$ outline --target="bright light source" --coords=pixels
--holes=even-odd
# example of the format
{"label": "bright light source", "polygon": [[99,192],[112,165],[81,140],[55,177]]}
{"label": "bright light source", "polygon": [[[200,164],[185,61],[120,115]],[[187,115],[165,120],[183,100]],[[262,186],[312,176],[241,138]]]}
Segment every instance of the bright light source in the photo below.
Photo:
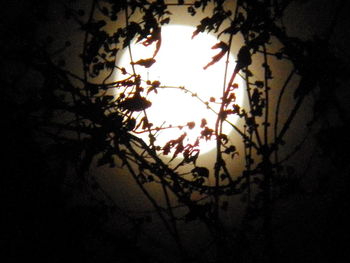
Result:
{"label": "bright light source", "polygon": [[[210,107],[218,113],[223,90],[226,55],[217,63],[204,70],[203,67],[211,61],[213,56],[220,52],[220,49],[210,49],[219,41],[211,34],[201,33],[192,39],[192,35],[196,28],[181,25],[162,26],[162,38],[161,47],[156,57],[156,62],[149,69],[139,65],[135,65],[136,73],[141,75],[143,81],[151,81],[158,80],[162,84],[157,89],[158,95],[153,91],[146,95],[148,100],[152,101],[152,106],[147,109],[147,115],[154,128],[183,125],[184,129],[174,128],[164,129],[156,133],[156,145],[163,146],[170,140],[177,138],[186,132],[188,136],[184,142],[193,144],[200,135],[202,130],[200,126],[202,118],[206,119],[209,128],[215,130],[216,114],[207,107],[204,102],[209,102]],[[155,49],[155,45],[146,47],[140,43],[130,45],[134,61],[151,58]],[[129,52],[124,52],[117,64],[120,67],[124,67],[128,73],[132,73]],[[200,148],[202,154],[216,147],[215,137],[210,141],[200,139]],[[240,86],[236,91],[236,104],[241,105],[243,97],[243,80],[237,77],[235,82]],[[232,73],[235,65],[235,58],[230,56],[229,61],[227,83]],[[223,128],[224,134],[229,134],[232,128],[226,123]],[[192,130],[185,126],[189,122],[195,122],[195,126]],[[148,133],[139,134],[144,140],[148,141]],[[120,74],[116,76],[118,80],[126,77]],[[216,98],[216,103],[210,101],[211,97]],[[230,116],[231,122],[235,122],[235,118]],[[142,83],[143,87],[147,87],[147,83]]]}

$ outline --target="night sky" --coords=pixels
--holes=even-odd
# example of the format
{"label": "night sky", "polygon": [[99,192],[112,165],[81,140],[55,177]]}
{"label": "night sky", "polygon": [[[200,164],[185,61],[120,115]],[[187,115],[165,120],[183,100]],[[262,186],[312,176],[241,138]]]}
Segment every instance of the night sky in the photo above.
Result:
{"label": "night sky", "polygon": [[[42,68],[32,68],[36,61],[47,59],[37,48],[42,46],[49,51],[54,62],[79,75],[82,71],[80,59],[82,32],[74,19],[65,13],[64,5],[83,11],[82,19],[86,19],[89,5],[80,1],[64,1],[8,0],[1,4],[0,28],[1,36],[0,42],[2,95],[1,99],[2,111],[1,118],[3,161],[1,186],[1,245],[6,252],[1,255],[1,262],[17,262],[32,260],[43,262],[182,262],[181,256],[151,204],[134,181],[127,177],[126,168],[112,168],[107,165],[96,167],[97,159],[93,159],[87,181],[76,175],[74,164],[76,156],[45,136],[41,127],[46,124],[38,121],[37,114],[52,114],[39,110],[47,103],[53,103],[49,93],[43,92],[41,87],[49,87],[56,83],[45,83],[39,73]],[[322,117],[299,153],[291,159],[290,169],[295,170],[300,178],[298,192],[284,195],[275,205],[273,217],[274,231],[274,259],[283,262],[345,262],[349,255],[349,184],[350,114],[349,71],[349,16],[350,6],[348,1],[311,0],[292,3],[286,14],[284,22],[288,34],[304,40],[327,35],[329,26],[336,23],[330,39],[330,48],[345,62],[335,96],[337,103],[325,111],[322,105],[314,111]],[[228,262],[225,258],[215,261],[211,248],[206,248],[208,231],[196,221],[187,223],[182,220],[180,225],[184,238],[183,245],[194,262]],[[259,254],[251,256],[248,251],[260,251],[263,244],[261,233],[247,229],[247,235],[255,242],[249,243],[232,244],[233,251],[243,251],[237,262],[258,262]],[[306,100],[305,105],[286,139],[293,150],[305,131],[305,120],[310,120],[312,100]],[[244,227],[237,223],[243,216],[243,209],[239,197],[227,198],[231,206],[229,212],[223,214],[223,221]],[[149,186],[149,190],[159,194],[161,188]],[[281,77],[286,76],[286,70],[276,67]],[[186,214],[185,208],[178,208],[179,217]],[[63,114],[55,117],[61,120],[72,116]],[[291,92],[287,106],[293,104]],[[163,202],[156,193],[155,201]],[[331,20],[335,13],[339,20]],[[189,16],[189,24],[196,19]],[[284,189],[288,193],[294,189]],[[208,162],[213,162],[209,155]],[[62,49],[63,53],[55,52]]]}

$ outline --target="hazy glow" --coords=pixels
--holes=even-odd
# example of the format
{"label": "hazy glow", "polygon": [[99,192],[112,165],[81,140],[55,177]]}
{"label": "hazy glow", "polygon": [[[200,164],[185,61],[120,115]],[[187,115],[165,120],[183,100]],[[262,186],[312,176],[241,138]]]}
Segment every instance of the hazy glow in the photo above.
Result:
{"label": "hazy glow", "polygon": [[[206,102],[210,100],[210,97],[215,97],[218,103],[222,95],[226,56],[218,63],[204,70],[203,67],[210,62],[213,56],[220,52],[220,49],[211,49],[212,46],[219,42],[214,36],[203,33],[198,35],[193,39],[191,39],[193,31],[197,28],[186,26],[175,25],[162,27],[162,45],[160,50],[155,58],[156,62],[148,69],[135,64],[136,73],[141,75],[144,81],[148,80],[153,81],[158,79],[161,83],[161,87],[157,89],[158,95],[153,92],[146,96],[152,102],[152,106],[146,110],[149,121],[155,125],[152,127],[186,125],[186,123],[194,121],[197,125],[191,130],[185,127],[181,130],[177,128],[162,130],[157,133],[157,145],[164,146],[169,140],[177,138],[186,131],[188,137],[184,143],[193,143],[200,134],[201,129],[200,126],[202,118],[206,118],[209,128],[215,130],[216,114],[209,110],[205,104],[189,93],[175,87],[184,87],[192,92],[197,94],[199,98]],[[146,47],[139,43],[131,46],[134,61],[151,57],[155,49],[151,46]],[[118,66],[126,68],[127,72],[132,72],[129,53],[125,51],[119,61]],[[201,138],[200,143],[201,154],[215,148],[215,140],[209,141]],[[243,84],[242,79],[235,79],[240,88],[236,92],[236,103],[241,105],[243,96],[242,88]],[[232,73],[235,63],[234,57],[230,56],[228,79]],[[213,102],[208,105],[218,112],[220,105]],[[227,123],[224,127],[224,133],[229,134],[231,129]],[[144,133],[141,137],[148,141],[148,134]],[[117,79],[126,78],[118,74]],[[147,87],[146,83],[143,83],[143,87]]]}

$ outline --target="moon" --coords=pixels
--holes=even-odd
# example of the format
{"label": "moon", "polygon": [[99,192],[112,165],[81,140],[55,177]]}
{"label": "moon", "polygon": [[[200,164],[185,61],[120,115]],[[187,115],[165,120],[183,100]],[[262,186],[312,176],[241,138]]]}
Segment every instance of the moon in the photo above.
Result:
{"label": "moon", "polygon": [[[216,147],[215,136],[210,140],[200,137],[202,129],[201,125],[205,118],[208,128],[215,130],[215,125],[220,107],[221,98],[223,93],[226,61],[226,56],[213,65],[205,69],[204,68],[221,49],[211,49],[214,45],[220,42],[213,34],[199,33],[196,37],[191,38],[196,27],[180,25],[168,25],[162,27],[161,35],[162,37],[161,46],[155,58],[156,62],[149,68],[134,64],[134,69],[141,77],[145,88],[151,82],[160,81],[160,86],[146,95],[147,100],[152,101],[152,106],[146,110],[147,117],[153,128],[162,128],[154,131],[156,139],[156,144],[162,147],[169,141],[178,138],[186,132],[185,144],[194,144],[198,137],[200,154],[206,153]],[[117,61],[117,67],[124,68],[128,72],[132,72],[132,62],[153,57],[155,46],[145,46],[135,41],[131,46],[132,61],[129,51],[125,51]],[[238,76],[234,82],[239,85],[235,93],[235,104],[241,105],[243,100],[243,80]],[[235,67],[235,59],[231,53],[229,59],[226,84]],[[229,135],[231,131],[231,126],[224,122],[223,133]],[[149,140],[148,132],[140,133],[135,131],[145,142]],[[116,75],[117,80],[125,78],[119,71]],[[230,115],[230,121],[234,123],[238,117]],[[140,113],[134,114],[135,118],[142,118]],[[188,123],[192,124],[190,128]]]}

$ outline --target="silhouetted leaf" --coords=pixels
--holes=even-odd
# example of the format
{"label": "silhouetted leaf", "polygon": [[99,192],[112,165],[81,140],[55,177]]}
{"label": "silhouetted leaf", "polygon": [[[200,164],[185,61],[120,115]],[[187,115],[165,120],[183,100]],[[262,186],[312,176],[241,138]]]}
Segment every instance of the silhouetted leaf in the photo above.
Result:
{"label": "silhouetted leaf", "polygon": [[201,132],[201,137],[207,139],[205,140],[210,140],[212,135],[213,135],[214,130],[211,129],[207,127],[205,127]]}
{"label": "silhouetted leaf", "polygon": [[153,124],[149,122],[147,117],[145,115],[141,120],[136,127],[137,130],[141,125],[142,125],[141,129],[144,130],[151,128],[153,125]]}
{"label": "silhouetted leaf", "polygon": [[148,108],[153,104],[145,98],[138,95],[136,95],[134,96],[126,99],[119,103],[119,106],[124,109],[126,110],[133,111],[142,111]]}
{"label": "silhouetted leaf", "polygon": [[196,10],[191,6],[189,6],[187,10],[189,14],[190,12],[191,16],[194,16],[196,14]]}
{"label": "silhouetted leaf", "polygon": [[255,81],[255,85],[259,88],[263,88],[264,86],[264,82],[262,81]]}
{"label": "silhouetted leaf", "polygon": [[209,170],[205,167],[196,167],[191,170],[191,171],[194,177],[203,177],[208,178],[209,176]]}
{"label": "silhouetted leaf", "polygon": [[189,129],[193,129],[195,126],[195,122],[188,122],[187,125]]}
{"label": "silhouetted leaf", "polygon": [[230,146],[224,150],[224,153],[228,154],[232,153],[236,151],[236,147],[232,145]]}
{"label": "silhouetted leaf", "polygon": [[141,59],[136,62],[131,62],[130,64],[138,65],[143,66],[146,68],[148,68],[152,66],[156,61],[154,58],[150,58],[146,59]]}
{"label": "silhouetted leaf", "polygon": [[167,24],[169,24],[170,20],[169,16],[168,18],[166,18],[160,21],[161,26],[162,25]]}
{"label": "silhouetted leaf", "polygon": [[263,32],[249,42],[249,47],[253,49],[253,52],[257,51],[261,45],[262,46],[263,46],[269,42],[270,36],[268,32],[265,31]]}
{"label": "silhouetted leaf", "polygon": [[229,48],[227,44],[221,41],[213,46],[212,45],[212,49],[221,49],[221,51],[216,55],[212,57],[212,61],[207,64],[203,69],[205,70],[206,69],[210,66],[215,64],[216,63],[225,55]]}
{"label": "silhouetted leaf", "polygon": [[246,67],[250,65],[252,62],[250,51],[250,48],[247,46],[242,46],[239,51],[237,57],[237,63],[235,69],[236,73],[237,72]]}
{"label": "silhouetted leaf", "polygon": [[153,91],[157,94],[158,93],[157,89],[160,85],[161,83],[157,80],[156,80],[152,82],[151,81],[147,81],[147,84],[152,86],[148,88],[147,93],[148,94]]}
{"label": "silhouetted leaf", "polygon": [[237,104],[233,104],[232,109],[233,107],[233,113],[236,114],[240,115],[240,106]]}
{"label": "silhouetted leaf", "polygon": [[192,164],[196,165],[196,162],[199,156],[200,150],[198,149],[188,148],[187,147],[183,153],[184,161],[184,163],[194,163]]}
{"label": "silhouetted leaf", "polygon": [[222,141],[223,146],[224,145],[228,142],[228,138],[226,134],[220,134],[218,137],[219,140]]}
{"label": "silhouetted leaf", "polygon": [[130,43],[131,41],[136,35],[141,33],[142,32],[142,28],[141,27],[138,23],[132,22],[130,22],[128,26],[124,29],[124,33],[126,36],[123,44],[123,48],[127,47]]}
{"label": "silhouetted leaf", "polygon": [[238,25],[237,27],[237,23],[236,21],[232,21],[230,26],[225,29],[218,35],[219,37],[223,34],[227,34],[234,35],[238,33],[240,29]]}
{"label": "silhouetted leaf", "polygon": [[254,89],[253,93],[251,97],[251,99],[252,103],[256,105],[259,104],[260,100],[260,97],[261,93],[257,90],[259,89]]}
{"label": "silhouetted leaf", "polygon": [[125,126],[128,131],[131,131],[135,129],[136,125],[136,119],[132,118],[130,119],[129,119]]}
{"label": "silhouetted leaf", "polygon": [[[161,28],[159,27],[152,29],[150,36],[149,34],[144,41],[141,43],[145,46],[148,46],[155,42],[160,42],[161,40]],[[154,52],[157,53],[157,52],[158,51]],[[158,48],[159,50],[159,47]]]}
{"label": "silhouetted leaf", "polygon": [[188,134],[184,133],[178,138],[174,140],[169,140],[171,141],[167,142],[163,148],[163,154],[165,155],[169,154],[172,148],[175,148],[175,151],[171,160],[175,159],[179,153],[183,152],[185,148],[183,144],[183,141],[187,135]]}

